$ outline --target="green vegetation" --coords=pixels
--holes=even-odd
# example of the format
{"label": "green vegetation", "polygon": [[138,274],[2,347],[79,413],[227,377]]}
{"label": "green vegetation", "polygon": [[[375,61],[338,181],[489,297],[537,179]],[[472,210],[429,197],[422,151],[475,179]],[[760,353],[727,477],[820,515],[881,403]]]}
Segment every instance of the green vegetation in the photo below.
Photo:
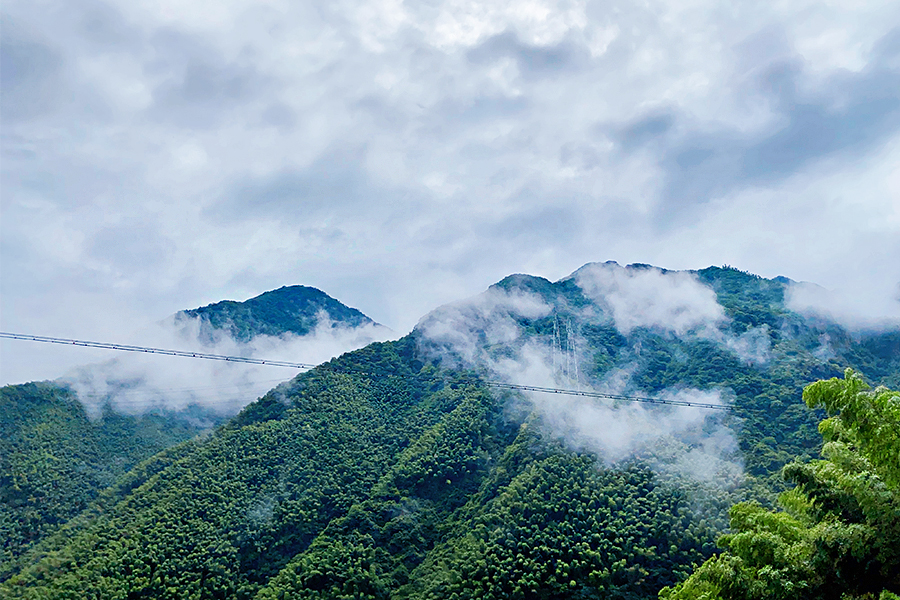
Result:
{"label": "green vegetation", "polygon": [[[638,457],[615,463],[564,438],[529,402],[487,389],[459,357],[418,331],[395,342],[377,343],[335,359],[276,388],[206,437],[176,444],[121,475],[107,471],[88,479],[93,495],[74,490],[83,479],[75,470],[44,469],[59,456],[82,456],[72,449],[44,452],[50,441],[76,448],[75,434],[53,437],[71,421],[55,416],[58,402],[78,406],[69,395],[38,405],[10,429],[19,449],[39,439],[2,470],[5,498],[35,498],[34,510],[55,506],[17,481],[57,494],[58,516],[47,517],[43,535],[21,545],[0,578],[0,596],[12,598],[232,598],[245,599],[618,598],[697,598],[864,598],[896,590],[898,534],[898,394],[881,389],[869,391],[859,374],[822,382],[802,390],[811,381],[840,375],[844,366],[871,368],[872,383],[892,382],[900,375],[896,332],[852,335],[835,323],[801,317],[784,307],[785,281],[767,280],[729,268],[710,268],[695,274],[714,290],[729,319],[714,334],[681,336],[645,326],[620,333],[604,307],[590,302],[571,278],[557,282],[517,274],[497,284],[497,290],[538,295],[551,309],[542,317],[506,314],[522,335],[499,342],[473,326],[473,338],[488,358],[514,358],[526,343],[548,348],[550,336],[577,336],[581,381],[596,384],[620,375],[628,391],[655,393],[682,388],[721,390],[742,413],[699,418],[689,437],[646,448]],[[724,487],[654,472],[658,462],[696,447],[725,424],[734,431],[746,475],[741,484]],[[760,343],[761,359],[749,360],[725,344],[742,336]],[[674,412],[654,412],[663,427]],[[80,503],[66,506],[66,494],[79,495]],[[728,532],[725,508],[740,501],[732,511]],[[87,441],[100,454],[107,442]],[[11,407],[28,401],[10,396]]]}
{"label": "green vegetation", "polygon": [[96,421],[91,421],[72,391],[54,384],[46,382],[0,387],[0,554],[0,579],[9,575],[13,560],[35,543],[86,508],[101,490],[109,486],[140,461],[198,434],[202,428],[186,420],[155,414],[131,417],[105,410]]}
{"label": "green vegetation", "polygon": [[541,423],[508,415],[505,399],[415,359],[415,342],[408,338],[397,343],[377,344],[327,364],[273,391],[259,406],[286,401],[283,412],[248,408],[235,423],[219,429],[209,440],[145,465],[64,529],[29,552],[30,564],[0,588],[9,597],[197,598],[364,597],[475,597],[489,589],[522,597],[545,589],[547,597],[576,592],[581,597],[644,597],[678,578],[712,551],[713,532],[695,520],[685,495],[659,484],[651,472],[638,464],[624,470],[600,467],[595,456],[574,454],[540,436]]}
{"label": "green vegetation", "polygon": [[332,321],[332,325],[351,327],[374,324],[372,320],[358,310],[348,307],[316,288],[296,285],[284,287],[267,292],[243,302],[224,301],[179,313],[180,318],[201,318],[201,335],[210,340],[219,331],[226,331],[236,340],[245,342],[257,335],[277,335],[292,333],[300,336],[309,334],[318,324],[322,316]]}
{"label": "green vegetation", "polygon": [[810,408],[823,407],[831,416],[818,426],[825,441],[822,460],[791,463],[784,468],[784,477],[797,486],[780,494],[778,511],[768,510],[752,502],[736,504],[731,510],[731,532],[718,540],[724,552],[708,560],[684,582],[672,589],[663,589],[659,597],[666,600],[713,599],[839,599],[896,598],[900,591],[900,410],[900,392],[879,388],[872,392],[859,375],[848,369],[843,380],[836,378],[811,384],[804,390],[804,399]]}
{"label": "green vegetation", "polygon": [[542,460],[534,461],[470,518],[457,523],[451,535],[416,573],[413,582],[396,597],[439,598],[645,598],[664,585],[678,580],[696,561],[709,554],[711,533],[694,520],[685,497],[658,484],[650,470],[637,466],[622,470],[598,468],[594,457],[555,453]]}
{"label": "green vegetation", "polygon": [[[147,414],[137,417],[121,415],[107,408],[94,420],[89,419],[74,393],[62,384],[43,382],[0,388],[0,567],[0,581],[16,570],[16,559],[29,548],[85,509],[106,488],[142,460],[194,436],[222,420],[220,416],[193,409],[176,414]],[[178,314],[182,317],[200,317],[202,336],[212,340],[217,330],[223,330],[245,342],[257,334],[277,335],[288,332],[304,335],[313,329],[323,315],[334,323],[351,327],[374,323],[368,317],[313,288],[293,286],[267,292],[246,302],[222,302]],[[242,419],[266,406],[274,410],[284,407],[278,402],[254,405]]]}

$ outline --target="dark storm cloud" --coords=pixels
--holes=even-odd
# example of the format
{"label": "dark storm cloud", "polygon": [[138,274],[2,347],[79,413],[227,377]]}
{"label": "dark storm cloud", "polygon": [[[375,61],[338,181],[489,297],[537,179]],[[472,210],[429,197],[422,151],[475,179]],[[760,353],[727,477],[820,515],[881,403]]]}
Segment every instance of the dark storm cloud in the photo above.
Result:
{"label": "dark storm cloud", "polygon": [[96,49],[106,52],[113,50],[127,50],[143,42],[143,35],[139,28],[128,22],[121,13],[108,3],[90,0],[80,0],[77,6],[68,7],[70,16],[76,27],[82,34],[84,40],[93,45]]}
{"label": "dark storm cloud", "polygon": [[292,130],[297,125],[297,114],[288,106],[281,102],[274,102],[266,107],[261,114],[261,121],[264,125],[278,128],[279,130],[286,131]]}
{"label": "dark storm cloud", "polygon": [[[150,42],[154,58],[149,63],[149,69],[161,80],[153,92],[153,104],[148,110],[155,120],[169,121],[181,127],[208,128],[220,124],[227,115],[245,107],[251,101],[257,98],[264,99],[274,95],[274,80],[261,74],[247,58],[243,60],[227,60],[218,52],[205,46],[195,37],[173,30],[165,30],[157,33]],[[275,118],[286,116],[283,112]]]}
{"label": "dark storm cloud", "polygon": [[86,76],[85,69],[93,59],[120,56],[140,56],[146,42],[140,30],[124,20],[120,12],[107,3],[86,0],[58,10],[48,5],[8,6],[16,15],[2,15],[0,82],[2,90],[2,116],[5,126],[15,132],[12,136],[4,135],[4,143],[15,137],[21,127],[28,127],[31,122],[46,117],[57,118],[65,116],[83,125],[113,122],[115,109],[104,92],[96,87],[96,81]]}
{"label": "dark storm cloud", "polygon": [[481,235],[504,241],[514,247],[525,245],[538,245],[548,238],[558,239],[579,238],[584,234],[584,224],[580,217],[579,212],[566,203],[556,206],[541,206],[518,211],[514,214],[489,225],[478,228]]}
{"label": "dark storm cloud", "polygon": [[532,105],[527,97],[513,97],[480,95],[473,98],[468,98],[464,101],[455,98],[446,100],[436,107],[435,111],[441,114],[447,128],[454,128],[463,123],[471,124],[514,116],[521,114]]}
{"label": "dark storm cloud", "polygon": [[320,156],[306,168],[285,170],[261,177],[250,178],[230,184],[223,197],[206,211],[210,217],[227,222],[236,219],[271,219],[288,220],[300,224],[319,217],[352,212],[384,194],[370,178],[364,166],[366,148],[335,148]]}
{"label": "dark storm cloud", "polygon": [[676,120],[676,114],[672,112],[661,111],[644,115],[621,128],[617,135],[622,151],[630,152],[658,140],[669,132]]}
{"label": "dark storm cloud", "polygon": [[769,136],[748,145],[741,154],[741,177],[754,181],[777,180],[801,168],[811,161],[842,151],[866,152],[894,135],[900,126],[900,70],[895,62],[900,55],[900,47],[890,41],[900,37],[900,31],[896,30],[881,40],[871,61],[860,73],[838,72],[832,76],[821,93],[808,97],[798,90],[803,73],[802,65],[796,62],[773,64],[761,79],[762,92],[770,94],[784,115],[785,125]]}
{"label": "dark storm cloud", "polygon": [[136,273],[150,271],[155,267],[166,262],[170,258],[171,244],[158,228],[148,223],[124,223],[111,227],[105,227],[93,235],[88,245],[88,251],[90,255],[126,272]]}
{"label": "dark storm cloud", "polygon": [[[900,13],[884,3],[805,6],[732,3],[725,12],[717,2],[535,1],[431,2],[276,3],[235,0],[228,3],[6,0],[2,39],[2,233],[4,327],[62,336],[117,334],[124,326],[228,297],[246,297],[286,284],[316,285],[401,332],[436,305],[474,293],[514,271],[559,278],[588,261],[648,262],[676,269],[728,263],[769,276],[781,274],[834,287],[867,266],[847,287],[870,290],[882,280],[896,281],[896,162],[900,35],[884,35]],[[14,364],[31,373],[42,362],[3,348],[3,373]],[[848,210],[858,215],[859,228],[843,228]],[[796,237],[828,229],[838,235]]]}

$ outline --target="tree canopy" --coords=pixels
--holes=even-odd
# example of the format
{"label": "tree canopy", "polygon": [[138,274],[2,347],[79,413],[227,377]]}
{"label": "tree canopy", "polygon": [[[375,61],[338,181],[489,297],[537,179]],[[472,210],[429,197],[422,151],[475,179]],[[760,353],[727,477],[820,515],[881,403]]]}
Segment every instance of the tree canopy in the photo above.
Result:
{"label": "tree canopy", "polygon": [[830,416],[818,425],[824,441],[821,460],[788,464],[783,470],[784,478],[796,485],[779,496],[780,510],[768,510],[753,502],[739,503],[730,510],[731,532],[718,540],[724,552],[706,561],[687,580],[673,589],[665,588],[659,593],[662,600],[715,599],[896,599],[900,589],[900,394],[883,387],[872,389],[850,368],[843,377],[816,382],[805,388],[803,398],[810,408],[824,408]]}

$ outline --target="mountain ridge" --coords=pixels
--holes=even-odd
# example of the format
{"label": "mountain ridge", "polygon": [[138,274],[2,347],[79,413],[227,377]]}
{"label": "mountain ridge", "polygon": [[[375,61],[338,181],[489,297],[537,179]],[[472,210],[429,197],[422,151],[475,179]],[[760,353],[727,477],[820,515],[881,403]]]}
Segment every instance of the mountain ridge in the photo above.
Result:
{"label": "mountain ridge", "polygon": [[[497,598],[502,597],[645,598],[685,578],[693,565],[715,552],[714,539],[724,530],[724,509],[736,499],[754,498],[768,504],[783,487],[779,469],[794,457],[809,459],[821,449],[817,413],[803,406],[799,392],[809,381],[838,374],[846,364],[869,371],[874,383],[900,378],[893,332],[857,338],[836,323],[808,319],[784,306],[784,283],[721,267],[688,272],[597,263],[558,282],[520,274],[502,279],[480,295],[434,309],[407,336],[347,353],[276,387],[206,439],[134,476],[114,505],[91,509],[60,536],[35,544],[0,589],[12,597],[83,596],[170,598],[192,596],[251,598]],[[665,394],[704,394],[749,410],[744,418],[667,408],[491,392],[477,381],[488,373],[528,383],[580,381],[587,386]]]}
{"label": "mountain ridge", "polygon": [[175,316],[176,321],[192,318],[201,319],[201,339],[212,340],[217,330],[226,332],[237,341],[246,342],[258,335],[278,335],[289,333],[301,336],[309,334],[326,318],[330,327],[357,327],[368,325],[383,327],[357,309],[349,307],[317,288],[301,285],[291,285],[264,292],[245,301],[224,300],[193,309],[179,311]]}

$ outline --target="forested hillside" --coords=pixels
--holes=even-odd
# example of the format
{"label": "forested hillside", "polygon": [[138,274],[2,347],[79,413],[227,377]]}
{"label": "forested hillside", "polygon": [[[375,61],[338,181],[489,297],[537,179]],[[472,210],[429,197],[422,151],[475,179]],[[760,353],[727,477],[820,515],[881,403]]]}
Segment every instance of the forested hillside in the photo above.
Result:
{"label": "forested hillside", "polygon": [[810,407],[824,407],[831,416],[818,427],[824,438],[823,458],[808,463],[794,462],[784,469],[784,477],[797,486],[779,495],[779,511],[767,510],[754,502],[739,503],[730,510],[731,532],[718,540],[724,552],[706,561],[684,583],[660,591],[661,600],[839,599],[843,600],[900,599],[900,431],[900,392],[881,387],[873,390],[849,368],[843,378],[817,382],[804,389],[804,398]]}
{"label": "forested hillside", "polygon": [[195,436],[207,426],[186,414],[178,415],[147,414],[137,417],[120,415],[106,409],[96,420],[90,420],[78,399],[69,389],[49,382],[0,387],[0,541],[0,579],[9,576],[13,560],[33,543],[84,510],[100,490],[111,485],[139,462],[169,447]]}
{"label": "forested hillside", "polygon": [[[6,578],[15,567],[14,558],[80,512],[102,491],[139,462],[214,427],[226,419],[221,411],[189,404],[177,410],[166,409],[167,384],[147,403],[149,412],[140,413],[140,403],[133,400],[142,383],[131,370],[123,380],[104,381],[102,396],[78,398],[74,390],[82,378],[91,382],[110,373],[117,374],[115,361],[98,365],[89,365],[58,381],[9,386],[0,389],[0,569],[0,579]],[[175,320],[198,319],[202,324],[197,341],[217,339],[223,335],[233,336],[239,341],[249,341],[256,335],[308,334],[323,317],[330,327],[355,327],[374,324],[371,319],[314,288],[293,285],[265,293],[246,302],[223,302],[177,314]],[[130,414],[121,414],[112,408],[111,400],[119,410],[124,404]],[[115,396],[124,392],[124,400]]]}
{"label": "forested hillside", "polygon": [[6,583],[5,591],[13,596],[104,597],[280,597],[288,591],[312,597],[386,597],[390,594],[442,597],[452,588],[466,595],[496,584],[497,568],[516,565],[502,584],[510,590],[592,590],[601,585],[629,597],[643,597],[675,579],[711,551],[711,533],[690,518],[690,502],[675,490],[660,487],[646,467],[598,470],[593,456],[573,454],[540,438],[540,423],[504,413],[505,400],[466,380],[455,383],[453,377],[415,359],[414,339],[396,343],[376,344],[306,374],[270,393],[198,448],[119,497],[103,500],[107,505],[41,545],[29,556],[34,564]]}
{"label": "forested hillside", "polygon": [[[670,273],[642,265],[627,267],[591,264],[557,283],[525,275],[509,276],[480,296],[440,308],[424,318],[413,333],[395,342],[377,343],[335,359],[272,390],[205,439],[174,447],[128,473],[77,517],[29,550],[0,591],[12,598],[652,598],[665,586],[672,588],[717,551],[715,540],[726,528],[728,507],[737,500],[753,500],[768,508],[785,486],[780,469],[795,460],[805,465],[823,450],[817,426],[825,411],[815,402],[804,405],[801,390],[813,380],[840,375],[845,365],[859,368],[874,384],[895,382],[900,375],[899,332],[867,333],[847,330],[832,320],[793,312],[786,297],[792,284],[784,279],[767,280],[729,268]],[[701,400],[733,407],[728,411],[501,392],[484,384],[495,380],[604,390],[611,393]]]}

